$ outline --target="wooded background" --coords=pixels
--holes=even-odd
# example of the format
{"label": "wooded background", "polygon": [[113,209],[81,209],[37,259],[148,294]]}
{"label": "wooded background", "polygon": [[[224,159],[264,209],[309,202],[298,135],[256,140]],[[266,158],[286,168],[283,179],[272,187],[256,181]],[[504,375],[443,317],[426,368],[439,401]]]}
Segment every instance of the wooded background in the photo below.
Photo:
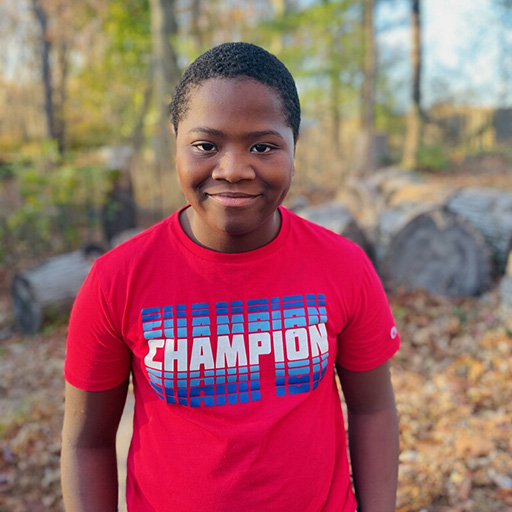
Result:
{"label": "wooded background", "polygon": [[[499,69],[477,69],[474,74],[491,73],[502,90],[492,105],[475,105],[470,83],[462,95],[452,74],[441,84],[425,77],[424,60],[430,49],[423,44],[424,20],[421,0],[348,0],[336,1],[264,0],[260,1],[178,0],[4,0],[0,4],[0,38],[6,47],[0,62],[0,264],[18,261],[23,254],[37,255],[73,250],[85,241],[104,239],[101,221],[106,195],[111,193],[120,205],[135,200],[139,213],[138,223],[145,225],[164,217],[183,203],[174,173],[173,146],[166,110],[180,73],[195,57],[213,45],[232,40],[244,40],[264,46],[284,61],[297,79],[303,110],[303,124],[297,159],[297,174],[291,198],[296,194],[318,203],[334,197],[350,178],[371,175],[376,168],[392,164],[415,170],[441,170],[483,154],[509,154],[512,137],[512,39],[512,1],[490,0],[493,25],[487,28],[499,41]],[[381,43],[391,32],[409,30],[407,49]],[[438,100],[425,104],[425,88],[430,95],[435,88]],[[484,40],[481,32],[462,36],[478,42]]]}
{"label": "wooded background", "polygon": [[[468,0],[0,0],[0,389],[0,512],[62,512],[59,463],[63,402],[62,372],[69,305],[94,257],[115,244],[117,231],[149,226],[183,205],[174,170],[174,145],[166,110],[181,71],[204,50],[225,41],[242,40],[262,45],[283,60],[297,80],[303,111],[296,174],[287,205],[360,243],[372,257],[386,285],[403,344],[392,365],[400,423],[401,452],[397,511],[402,512],[511,512],[512,508],[512,268],[509,255],[512,237],[512,0],[484,0],[487,15],[461,34],[454,23]],[[453,69],[434,72],[424,65],[435,51],[431,38],[427,44],[427,8],[453,21],[452,39],[463,49]],[[483,75],[495,86],[484,102],[476,84]],[[400,285],[406,276],[415,287],[430,290],[404,290]],[[388,42],[404,30],[408,36],[399,45]],[[493,53],[496,67],[491,67],[482,56]],[[27,323],[16,326],[14,309]]]}

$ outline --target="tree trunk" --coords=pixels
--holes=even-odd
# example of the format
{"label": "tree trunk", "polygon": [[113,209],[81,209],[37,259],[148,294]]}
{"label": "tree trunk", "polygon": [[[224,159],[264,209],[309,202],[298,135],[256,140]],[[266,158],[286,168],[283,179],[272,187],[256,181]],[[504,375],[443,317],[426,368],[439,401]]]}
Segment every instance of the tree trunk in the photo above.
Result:
{"label": "tree trunk", "polygon": [[204,49],[204,43],[203,30],[200,23],[202,12],[202,8],[203,0],[192,0],[191,11],[191,33],[195,46],[199,54]]}
{"label": "tree trunk", "polygon": [[[174,159],[168,115],[168,106],[178,79],[178,71],[177,58],[170,41],[177,31],[177,27],[174,12],[175,0],[150,0],[151,16],[154,99],[158,114],[156,141],[156,175],[158,195],[158,208],[161,214],[167,206],[174,209],[178,204],[180,195],[173,163]],[[165,176],[173,176],[169,189],[165,195],[168,199],[169,205],[164,204],[164,188],[161,184],[166,181]]]}
{"label": "tree trunk", "polygon": [[412,105],[407,117],[406,138],[404,146],[403,161],[403,166],[410,169],[414,169],[418,166],[417,157],[418,150],[421,144],[422,132],[421,88],[422,62],[421,31],[421,17],[420,0],[411,0],[412,4],[412,51],[411,56],[413,80],[412,81]]}
{"label": "tree trunk", "polygon": [[41,4],[41,0],[32,0],[32,8],[40,27],[41,33],[40,41],[41,47],[41,62],[42,78],[44,90],[44,108],[45,112],[47,137],[50,139],[56,139],[53,98],[53,92],[52,73],[50,61],[50,55],[52,44],[49,33],[48,26],[48,18],[47,13]]}
{"label": "tree trunk", "polygon": [[341,135],[341,121],[342,121],[340,109],[341,96],[340,93],[341,86],[339,76],[337,70],[332,73],[331,86],[331,102],[332,124],[332,141],[336,159],[339,163],[342,159],[343,155]]}
{"label": "tree trunk", "polygon": [[149,110],[150,105],[152,96],[152,88],[149,83],[144,92],[143,103],[139,112],[136,123],[134,127],[130,139],[132,144],[130,144],[133,149],[134,155],[138,155],[142,148],[144,143],[144,127],[147,114]]}
{"label": "tree trunk", "polygon": [[375,107],[375,47],[374,24],[373,17],[375,0],[364,0],[363,23],[364,55],[364,77],[361,94],[361,127],[360,152],[357,164],[357,174],[361,176],[369,174],[374,169],[376,164],[374,156],[374,129]]}
{"label": "tree trunk", "polygon": [[58,45],[58,57],[59,71],[57,87],[58,96],[58,100],[55,107],[55,135],[57,142],[59,154],[63,155],[66,149],[67,135],[67,131],[65,113],[65,108],[67,97],[67,83],[69,67],[68,56],[68,43],[65,41],[61,41]]}
{"label": "tree trunk", "polygon": [[340,75],[340,67],[338,64],[338,60],[343,58],[343,48],[341,42],[342,32],[340,27],[334,35],[334,39],[330,53],[331,67],[330,76],[331,74],[330,89],[331,103],[330,107],[332,123],[332,141],[336,158],[339,163],[343,160],[342,139],[342,132],[341,123],[342,119],[341,112],[341,93],[342,85]]}
{"label": "tree trunk", "polygon": [[504,108],[512,104],[512,44],[509,36],[512,30],[512,0],[497,0],[495,7],[498,11],[497,14],[499,21],[497,29],[498,44],[500,55],[498,60],[499,64],[499,76],[500,84],[497,101],[498,106]]}

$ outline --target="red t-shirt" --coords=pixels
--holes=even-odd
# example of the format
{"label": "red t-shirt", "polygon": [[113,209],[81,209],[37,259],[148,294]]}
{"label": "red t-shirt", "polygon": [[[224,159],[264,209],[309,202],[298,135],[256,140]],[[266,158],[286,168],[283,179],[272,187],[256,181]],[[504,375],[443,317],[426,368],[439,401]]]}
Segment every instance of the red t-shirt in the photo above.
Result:
{"label": "red t-shirt", "polygon": [[226,254],[199,247],[182,232],[177,213],[98,259],[75,301],[69,328],[65,376],[72,385],[88,391],[106,390],[121,384],[132,371],[135,397],[134,431],[128,459],[127,501],[130,512],[256,511],[353,512],[357,507],[351,486],[342,411],[334,376],[335,364],[354,371],[368,371],[386,362],[399,347],[399,339],[381,283],[364,252],[351,242],[280,207],[283,222],[278,236],[266,246],[246,253]]}

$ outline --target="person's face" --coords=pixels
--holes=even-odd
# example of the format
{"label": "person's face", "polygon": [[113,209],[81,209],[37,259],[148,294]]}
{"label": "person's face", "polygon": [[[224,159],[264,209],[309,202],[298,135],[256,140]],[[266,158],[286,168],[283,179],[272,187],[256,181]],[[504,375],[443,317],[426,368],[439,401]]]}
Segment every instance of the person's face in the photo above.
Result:
{"label": "person's face", "polygon": [[248,79],[209,79],[189,93],[188,109],[178,127],[176,162],[177,170],[183,192],[191,206],[182,215],[181,222],[188,234],[199,243],[214,250],[225,252],[243,252],[263,246],[276,236],[280,227],[280,217],[277,209],[288,192],[294,170],[295,143],[292,129],[286,123],[282,100],[278,93],[264,84]]}

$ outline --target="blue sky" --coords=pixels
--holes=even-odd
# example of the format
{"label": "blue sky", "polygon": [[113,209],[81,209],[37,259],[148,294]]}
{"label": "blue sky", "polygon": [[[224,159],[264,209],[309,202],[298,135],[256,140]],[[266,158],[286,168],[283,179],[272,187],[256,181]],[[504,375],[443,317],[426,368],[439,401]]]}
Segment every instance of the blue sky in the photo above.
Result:
{"label": "blue sky", "polygon": [[[423,0],[423,24],[424,100],[426,105],[437,100],[447,99],[462,103],[489,105],[503,104],[503,83],[500,79],[500,64],[505,56],[500,49],[500,39],[505,33],[499,29],[498,13],[492,5],[492,0]],[[386,31],[379,36],[379,42],[403,55],[403,64],[396,65],[395,76],[402,76],[409,72],[405,68],[409,66],[408,59],[410,48],[410,29],[407,23],[397,28]],[[380,23],[385,23],[385,19],[407,20],[409,16],[408,7],[409,2],[385,2],[379,9]],[[508,105],[512,106],[511,83],[508,87]],[[508,39],[510,44],[512,40],[511,30],[509,28]]]}

